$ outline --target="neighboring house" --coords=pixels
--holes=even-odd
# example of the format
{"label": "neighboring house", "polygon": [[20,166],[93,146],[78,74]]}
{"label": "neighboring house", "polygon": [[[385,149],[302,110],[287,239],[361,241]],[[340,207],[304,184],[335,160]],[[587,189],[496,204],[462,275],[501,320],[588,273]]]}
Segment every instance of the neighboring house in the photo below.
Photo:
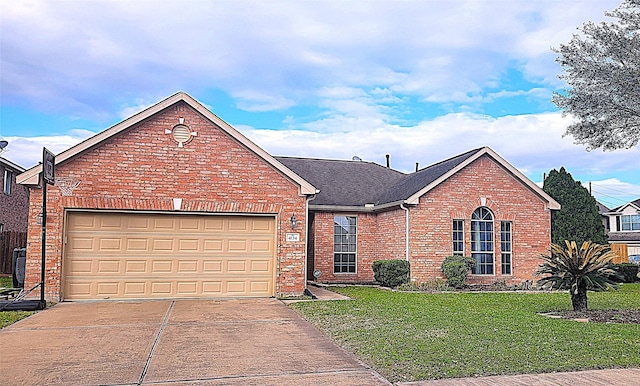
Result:
{"label": "neighboring house", "polygon": [[0,156],[0,178],[2,178],[2,191],[0,194],[0,233],[3,231],[26,232],[27,226],[29,202],[28,189],[24,186],[16,184],[16,176],[25,171],[22,167]]}
{"label": "neighboring house", "polygon": [[16,179],[17,175],[24,172],[24,168],[0,156],[0,178],[2,182],[2,192],[0,192],[0,273],[9,274],[13,272],[13,251],[17,248],[24,248],[26,245],[26,238],[29,204],[28,189],[24,186],[16,184]]}
{"label": "neighboring house", "polygon": [[[47,191],[47,298],[72,299],[272,296],[302,294],[314,270],[320,272],[320,282],[373,282],[372,262],[379,259],[409,259],[412,279],[419,282],[442,277],[440,266],[445,257],[454,254],[474,256],[478,262],[470,282],[532,280],[539,254],[546,251],[550,242],[550,210],[559,209],[559,204],[489,148],[476,149],[408,175],[370,162],[324,160],[271,156],[184,92],[176,94],[56,156],[56,184]],[[42,169],[39,165],[19,175],[19,182],[30,187],[32,212],[27,259],[26,287],[38,283],[41,253],[38,237],[41,230],[35,220],[42,198],[42,189],[38,187]]]}
{"label": "neighboring house", "polygon": [[620,254],[623,260],[633,262],[640,263],[640,198],[613,209],[608,210],[602,214],[607,218],[608,228],[607,226],[609,241],[613,249]]}

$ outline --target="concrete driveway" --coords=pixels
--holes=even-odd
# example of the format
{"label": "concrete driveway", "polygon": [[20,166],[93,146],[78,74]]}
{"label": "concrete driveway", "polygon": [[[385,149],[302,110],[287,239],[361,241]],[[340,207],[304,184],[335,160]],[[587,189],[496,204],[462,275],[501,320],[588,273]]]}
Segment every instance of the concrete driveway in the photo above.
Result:
{"label": "concrete driveway", "polygon": [[196,385],[389,385],[384,379],[333,343],[281,302],[274,299],[250,299],[246,300],[193,300],[120,302],[61,303],[0,331],[0,383],[11,385],[143,385],[147,384]]}

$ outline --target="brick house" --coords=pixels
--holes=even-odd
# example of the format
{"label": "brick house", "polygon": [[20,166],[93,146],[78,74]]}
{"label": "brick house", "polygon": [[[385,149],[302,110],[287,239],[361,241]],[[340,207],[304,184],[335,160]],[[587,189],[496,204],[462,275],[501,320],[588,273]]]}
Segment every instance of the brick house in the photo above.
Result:
{"label": "brick house", "polygon": [[25,187],[16,183],[16,177],[26,169],[0,156],[0,174],[3,182],[2,189],[2,194],[0,194],[0,233],[4,231],[27,232],[27,222],[29,202],[28,189]]}
{"label": "brick house", "polygon": [[499,280],[515,283],[533,279],[533,273],[540,263],[538,256],[547,250],[550,242],[550,210],[559,209],[560,205],[490,148],[485,147],[467,152],[409,174],[405,174],[374,163],[358,161],[339,161],[281,157],[277,159],[318,188],[320,192],[309,202],[309,265],[320,272],[319,281],[328,283],[373,282],[372,261],[384,259],[405,259],[410,262],[411,280],[419,283],[443,277],[440,265],[448,255],[467,255],[477,259],[469,283],[489,283]]}
{"label": "brick house", "polygon": [[[413,280],[423,281],[440,276],[441,259],[452,254],[472,254],[480,261],[472,280],[479,282],[498,279],[514,281],[531,280],[538,254],[544,252],[550,241],[550,212],[560,205],[489,148],[476,149],[408,175],[370,162],[320,160],[271,156],[187,94],[180,92],[63,152],[56,156],[56,185],[47,190],[46,296],[55,300],[142,298],[269,296],[302,294],[313,271],[319,269],[321,282],[373,282],[371,263],[377,259],[405,258],[410,260]],[[38,283],[40,268],[40,226],[36,225],[42,199],[40,165],[21,173],[17,180],[31,189],[27,261],[26,287]]]}
{"label": "brick house", "polygon": [[16,184],[16,177],[26,169],[0,156],[0,177],[2,180],[2,191],[0,194],[0,273],[9,274],[13,273],[14,269],[13,264],[13,257],[14,249],[19,248],[24,248],[26,245],[26,237],[28,217],[29,199],[29,190],[24,186]]}

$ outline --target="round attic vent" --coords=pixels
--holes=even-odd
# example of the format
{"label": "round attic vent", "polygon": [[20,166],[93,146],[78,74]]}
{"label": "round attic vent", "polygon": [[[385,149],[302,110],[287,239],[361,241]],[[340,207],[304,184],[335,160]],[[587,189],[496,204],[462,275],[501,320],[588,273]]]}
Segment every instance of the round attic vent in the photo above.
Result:
{"label": "round attic vent", "polygon": [[189,128],[185,125],[177,125],[173,128],[172,133],[173,137],[176,142],[180,143],[184,143],[190,140],[191,138],[191,132]]}
{"label": "round attic vent", "polygon": [[165,130],[165,134],[171,134],[173,139],[178,143],[178,147],[183,147],[187,143],[191,141],[194,136],[197,136],[197,133],[193,131],[186,125],[181,122],[181,123],[175,126],[170,130]]}

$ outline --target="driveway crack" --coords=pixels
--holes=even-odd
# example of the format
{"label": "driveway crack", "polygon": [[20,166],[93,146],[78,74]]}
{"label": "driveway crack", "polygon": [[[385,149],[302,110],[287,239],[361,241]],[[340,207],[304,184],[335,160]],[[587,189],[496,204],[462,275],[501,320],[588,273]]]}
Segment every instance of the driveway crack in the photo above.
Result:
{"label": "driveway crack", "polygon": [[167,324],[174,305],[176,301],[171,301],[170,305],[158,332],[155,339],[150,351],[144,367],[137,384],[139,386],[142,384],[146,375],[152,359],[156,348],[158,345],[161,338],[163,332]]}

